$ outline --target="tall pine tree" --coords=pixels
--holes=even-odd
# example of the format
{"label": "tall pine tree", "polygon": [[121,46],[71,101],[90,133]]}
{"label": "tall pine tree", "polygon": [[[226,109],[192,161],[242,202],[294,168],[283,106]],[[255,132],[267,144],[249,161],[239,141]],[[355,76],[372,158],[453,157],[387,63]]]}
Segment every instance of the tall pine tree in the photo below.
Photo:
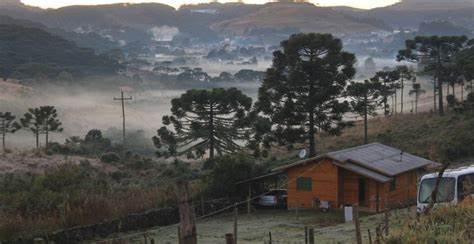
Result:
{"label": "tall pine tree", "polygon": [[10,112],[0,112],[0,134],[2,137],[2,148],[4,153],[6,150],[6,138],[7,134],[14,133],[20,129],[21,125],[15,121],[15,116]]}
{"label": "tall pine tree", "polygon": [[[163,123],[165,126],[158,130],[158,135],[152,138],[157,148],[161,148],[166,144],[168,151],[168,155],[175,155],[186,154],[190,157],[199,157],[204,155],[207,150],[209,153],[209,159],[213,160],[216,152],[220,155],[227,153],[233,152],[240,149],[242,144],[239,141],[243,142],[248,140],[251,131],[248,116],[252,107],[252,99],[244,94],[239,90],[235,88],[226,89],[220,88],[216,88],[211,90],[189,90],[179,98],[172,100],[171,116],[163,116]],[[171,130],[166,126],[172,126],[174,130]]]}
{"label": "tall pine tree", "polygon": [[349,109],[348,103],[340,101],[348,81],[354,76],[355,72],[354,66],[355,58],[353,54],[343,51],[343,46],[341,41],[330,34],[319,34],[311,33],[292,35],[289,39],[281,43],[282,50],[274,52],[273,66],[267,70],[265,79],[259,91],[259,99],[256,107],[272,120],[274,137],[280,144],[288,144],[309,141],[309,156],[316,156],[316,147],[315,134],[319,131],[325,131],[336,134],[344,127],[343,116]]}
{"label": "tall pine tree", "polygon": [[436,80],[436,88],[438,92],[438,107],[440,115],[444,115],[443,84],[444,81],[442,75],[443,67],[454,62],[458,53],[474,43],[468,42],[467,36],[418,36],[413,39],[407,40],[405,49],[399,51],[397,58],[399,61],[403,60],[421,63],[425,66],[425,71],[428,73],[433,73]]}
{"label": "tall pine tree", "polygon": [[359,82],[352,82],[347,88],[346,94],[350,99],[351,111],[364,118],[364,143],[367,144],[368,142],[368,116],[375,116],[377,108],[381,105],[381,98],[382,84],[377,80],[365,80],[363,83]]}

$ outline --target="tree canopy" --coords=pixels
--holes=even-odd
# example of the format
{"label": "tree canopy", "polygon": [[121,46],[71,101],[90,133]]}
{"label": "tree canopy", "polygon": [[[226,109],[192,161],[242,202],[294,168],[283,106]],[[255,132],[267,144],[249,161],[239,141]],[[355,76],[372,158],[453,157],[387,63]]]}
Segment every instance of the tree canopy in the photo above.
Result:
{"label": "tree canopy", "polygon": [[465,49],[468,46],[473,44],[472,42],[468,42],[468,38],[465,36],[418,36],[413,39],[406,40],[405,49],[399,51],[397,58],[399,61],[403,60],[421,63],[425,66],[424,70],[429,73],[433,73],[437,81],[436,87],[438,91],[439,114],[444,115],[443,96],[443,78],[441,73],[443,68],[447,65],[454,62],[458,53]]}
{"label": "tree canopy", "polygon": [[281,43],[281,50],[274,52],[273,65],[267,70],[265,79],[259,91],[258,110],[269,117],[273,124],[274,138],[281,144],[309,141],[310,147],[310,156],[316,155],[315,134],[318,130],[337,134],[345,124],[343,120],[343,114],[349,110],[348,103],[340,100],[348,81],[354,76],[355,72],[354,66],[355,58],[353,54],[343,51],[343,46],[341,41],[330,34],[296,34]]}
{"label": "tree canopy", "polygon": [[[190,157],[203,156],[208,150],[210,159],[213,159],[216,151],[220,155],[238,150],[242,145],[239,141],[245,141],[249,139],[250,129],[249,121],[247,117],[252,107],[252,99],[244,94],[239,90],[235,88],[226,89],[220,88],[216,88],[211,90],[189,90],[178,98],[172,100],[171,116],[163,116],[163,123],[165,126],[158,130],[158,135],[153,138],[155,144],[159,149],[166,145],[168,150],[168,155],[175,155],[186,154]],[[173,130],[171,130],[166,126],[172,126]]]}

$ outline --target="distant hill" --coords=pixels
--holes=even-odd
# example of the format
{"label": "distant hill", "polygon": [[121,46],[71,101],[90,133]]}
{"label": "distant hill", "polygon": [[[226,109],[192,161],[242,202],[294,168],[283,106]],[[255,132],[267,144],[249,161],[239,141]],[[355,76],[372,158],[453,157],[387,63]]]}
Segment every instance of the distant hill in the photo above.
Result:
{"label": "distant hill", "polygon": [[344,34],[365,33],[373,31],[380,30],[380,28],[371,24],[362,22],[357,19],[346,16],[330,8],[322,7],[318,7],[312,4],[306,3],[268,3],[257,9],[257,11],[212,24],[212,28],[221,33],[232,35],[239,35],[258,34],[259,32],[272,31],[276,32],[287,29],[305,32],[319,32],[339,34]]}
{"label": "distant hill", "polygon": [[120,67],[116,62],[106,57],[95,54],[94,50],[85,48],[80,48],[74,43],[52,34],[40,28],[24,26],[12,23],[6,24],[0,23],[0,54],[0,77],[8,77],[39,80],[44,79],[52,80],[56,78],[61,74],[69,74],[76,77],[90,75],[110,75],[116,73]]}
{"label": "distant hill", "polygon": [[442,20],[451,22],[459,26],[462,26],[471,30],[474,30],[474,7],[474,0],[404,0],[391,6],[390,6],[364,11],[356,11],[345,8],[338,8],[339,12],[354,16],[380,19],[384,21],[395,28],[417,28],[421,22],[441,21]]}
{"label": "distant hill", "polygon": [[[216,40],[218,36],[223,37],[234,34],[254,35],[262,29],[269,31],[276,29],[282,29],[286,32],[300,31],[309,31],[330,32],[343,34],[351,33],[367,32],[380,29],[379,27],[339,13],[331,8],[317,7],[311,4],[272,3],[263,5],[258,5],[235,3],[216,3],[192,5],[186,5],[177,10],[167,5],[155,3],[144,3],[142,4],[116,4],[93,6],[73,6],[56,9],[40,10],[32,10],[23,5],[15,6],[23,12],[17,16],[41,23],[51,28],[58,28],[79,33],[89,33],[93,32],[112,41],[123,44],[151,39],[155,35],[154,30],[158,30],[162,27],[174,27],[180,30],[178,34],[186,37],[208,41],[212,39]],[[0,6],[0,15],[8,15],[13,17],[9,10]]]}

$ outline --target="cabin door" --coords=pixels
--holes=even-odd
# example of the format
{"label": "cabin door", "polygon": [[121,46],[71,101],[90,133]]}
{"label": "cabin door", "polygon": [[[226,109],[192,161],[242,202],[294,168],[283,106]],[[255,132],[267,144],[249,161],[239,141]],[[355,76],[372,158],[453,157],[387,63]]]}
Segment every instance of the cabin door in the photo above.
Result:
{"label": "cabin door", "polygon": [[366,199],[366,182],[364,178],[360,178],[359,181],[358,185],[359,185],[358,189],[359,189],[358,195],[359,205],[365,205]]}

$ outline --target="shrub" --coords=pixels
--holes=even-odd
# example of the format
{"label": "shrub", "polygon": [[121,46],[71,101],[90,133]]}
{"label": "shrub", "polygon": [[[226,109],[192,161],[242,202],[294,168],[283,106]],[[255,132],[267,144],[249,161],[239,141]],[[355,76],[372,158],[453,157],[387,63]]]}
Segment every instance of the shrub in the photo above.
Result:
{"label": "shrub", "polygon": [[120,157],[117,153],[111,152],[107,152],[109,153],[105,153],[100,157],[101,162],[110,164],[119,162],[121,158]]}
{"label": "shrub", "polygon": [[264,167],[256,163],[253,158],[242,154],[235,155],[227,155],[214,159],[214,166],[206,177],[205,182],[208,194],[214,197],[236,197],[245,196],[248,190],[240,188],[234,184],[239,181],[251,178],[263,173],[264,171]]}

